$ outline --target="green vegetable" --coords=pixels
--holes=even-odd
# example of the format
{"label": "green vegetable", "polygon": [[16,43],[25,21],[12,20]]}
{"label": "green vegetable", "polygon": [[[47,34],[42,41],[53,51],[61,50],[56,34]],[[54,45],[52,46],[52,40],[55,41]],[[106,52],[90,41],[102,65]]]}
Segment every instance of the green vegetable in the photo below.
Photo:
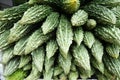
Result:
{"label": "green vegetable", "polygon": [[102,43],[98,40],[95,40],[95,41],[91,49],[92,54],[99,64],[100,63],[102,62],[102,59],[104,52]]}
{"label": "green vegetable", "polygon": [[110,7],[119,6],[120,5],[120,1],[118,0],[93,0],[92,3],[98,4]]}
{"label": "green vegetable", "polygon": [[15,72],[18,68],[19,64],[19,58],[16,57],[16,58],[11,59],[8,64],[6,64],[4,71],[4,76],[9,76]]}
{"label": "green vegetable", "polygon": [[22,80],[27,76],[27,72],[26,72],[21,69],[19,69],[14,72],[14,73],[7,77],[6,78],[5,80]]}
{"label": "green vegetable", "polygon": [[59,75],[59,79],[62,80],[67,80],[67,75],[66,75],[63,73]]}
{"label": "green vegetable", "polygon": [[113,74],[120,78],[120,65],[119,67],[120,63],[120,58],[116,59],[109,56],[110,55],[105,55],[103,58],[104,63],[107,68],[108,66],[107,70],[108,70]]}
{"label": "green vegetable", "polygon": [[29,63],[27,64],[23,67],[23,71],[31,70],[32,69],[32,65],[33,64]]}
{"label": "green vegetable", "polygon": [[34,63],[32,63],[32,69],[30,73],[24,80],[38,80],[41,75],[41,74],[37,68],[36,67]]}
{"label": "green vegetable", "polygon": [[45,65],[44,63],[45,67],[45,73],[49,73],[49,70],[50,72],[54,64],[55,58],[53,57],[49,59],[46,57],[45,60]]}
{"label": "green vegetable", "polygon": [[79,28],[74,29],[73,34],[74,34],[73,39],[77,44],[79,47],[80,45],[83,40],[84,36],[84,32],[82,28],[81,27],[77,27]]}
{"label": "green vegetable", "polygon": [[94,67],[100,71],[100,72],[104,74],[104,68],[105,70],[104,66],[104,63],[102,61],[101,63],[97,62],[95,58],[91,58],[91,63],[93,66]]}
{"label": "green vegetable", "polygon": [[9,37],[10,30],[6,30],[4,33],[0,34],[0,49],[4,49],[5,47],[9,45],[8,40],[8,35]]}
{"label": "green vegetable", "polygon": [[12,54],[17,55],[21,55],[25,54],[25,47],[28,40],[28,37],[30,36],[26,36],[22,38],[17,42],[16,41],[16,45],[14,47],[14,53]]}
{"label": "green vegetable", "polygon": [[73,54],[72,52],[75,62],[75,64],[80,67],[81,67],[86,70],[91,70],[90,61],[90,57],[87,50],[83,44],[79,45],[81,46],[73,46],[72,50]]}
{"label": "green vegetable", "polygon": [[28,39],[27,43],[25,47],[25,54],[28,54],[32,51],[36,49],[49,39],[50,39],[51,35],[51,34],[44,35],[42,32],[41,28],[38,29],[34,32],[32,34]]}
{"label": "green vegetable", "polygon": [[13,43],[13,42],[17,41],[28,33],[32,28],[31,27],[33,26],[29,25],[24,24],[26,25],[22,25],[17,22],[18,23],[13,24],[15,25],[10,29],[10,32],[8,40],[9,43]]}
{"label": "green vegetable", "polygon": [[60,65],[56,65],[58,66],[55,66],[54,70],[54,74],[52,75],[57,76],[64,72]]}
{"label": "green vegetable", "polygon": [[21,56],[20,61],[19,67],[17,68],[21,68],[28,64],[31,60],[31,56],[29,55],[27,55],[23,56],[25,55]]}
{"label": "green vegetable", "polygon": [[120,36],[119,38],[120,34],[120,29],[112,25],[110,26],[98,26],[95,30],[95,35],[99,37],[97,38],[99,38],[107,42],[115,44],[120,45]]}
{"label": "green vegetable", "polygon": [[60,65],[64,71],[65,74],[67,75],[70,71],[71,66],[71,62],[72,56],[71,58],[70,52],[67,57],[68,58],[64,58],[60,53],[59,56],[58,60]]}
{"label": "green vegetable", "polygon": [[38,22],[43,21],[44,18],[48,16],[51,12],[52,11],[51,7],[50,7],[46,5],[36,5],[30,8],[25,12],[23,16],[19,22],[21,24],[33,24]]}
{"label": "green vegetable", "polygon": [[106,45],[106,49],[105,47],[107,54],[108,52],[108,55],[112,56],[110,57],[118,58],[119,56],[120,47],[118,45],[114,44],[110,44]]}
{"label": "green vegetable", "polygon": [[79,75],[77,71],[75,72],[72,71],[70,72],[68,78],[69,76],[69,80],[77,80]]}
{"label": "green vegetable", "polygon": [[72,26],[77,26],[78,27],[85,24],[88,18],[88,13],[87,13],[83,10],[78,10],[77,12],[72,15],[71,20]]}
{"label": "green vegetable", "polygon": [[91,17],[96,19],[97,21],[98,22],[104,24],[116,24],[116,17],[114,13],[109,9],[103,6],[95,4],[92,4],[85,6],[84,9],[87,13],[88,11],[89,16],[91,16]]}
{"label": "green vegetable", "polygon": [[0,21],[11,21],[11,20],[15,22],[20,19],[23,15],[23,14],[27,9],[31,7],[32,6],[27,3],[22,4],[17,6],[13,6],[15,7],[5,9],[2,11],[0,11]]}
{"label": "green vegetable", "polygon": [[53,31],[53,29],[54,31],[56,27],[57,29],[59,22],[59,13],[55,12],[52,12],[47,18],[45,22],[43,23],[41,27],[44,34],[47,34]]}
{"label": "green vegetable", "polygon": [[46,49],[46,55],[49,60],[52,56],[54,56],[54,55],[56,52],[58,48],[58,44],[57,44],[56,40],[49,40],[51,41],[47,42]]}
{"label": "green vegetable", "polygon": [[44,73],[44,78],[42,79],[47,80],[52,80],[53,73],[53,69],[55,68],[51,68],[49,71]]}
{"label": "green vegetable", "polygon": [[43,68],[44,61],[45,53],[44,47],[40,47],[38,48],[31,53],[32,54],[32,58],[35,65],[37,69],[41,72],[42,72]]}
{"label": "green vegetable", "polygon": [[56,37],[57,35],[57,42],[60,48],[60,51],[62,52],[60,52],[64,58],[67,58],[67,53],[68,55],[69,48],[72,43],[73,37],[73,33],[72,28],[70,23],[66,17],[62,15],[60,18],[60,22],[58,27],[57,30]]}
{"label": "green vegetable", "polygon": [[95,41],[95,38],[92,32],[87,31],[85,32],[84,33],[84,39],[83,40],[85,45],[89,48],[91,48],[93,45]]}
{"label": "green vegetable", "polygon": [[3,51],[2,59],[2,63],[5,64],[7,64],[10,60],[11,59],[14,57],[13,52],[13,48],[15,47],[12,46],[8,48]]}
{"label": "green vegetable", "polygon": [[91,30],[95,28],[97,24],[96,20],[92,19],[88,19],[86,23],[85,29],[86,27],[87,30]]}

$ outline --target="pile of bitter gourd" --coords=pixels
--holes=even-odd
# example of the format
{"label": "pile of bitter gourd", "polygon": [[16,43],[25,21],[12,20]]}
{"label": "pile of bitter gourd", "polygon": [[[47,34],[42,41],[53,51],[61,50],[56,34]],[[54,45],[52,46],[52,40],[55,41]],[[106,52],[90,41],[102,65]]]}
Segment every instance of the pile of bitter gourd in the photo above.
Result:
{"label": "pile of bitter gourd", "polygon": [[76,80],[79,78],[85,79],[93,77],[99,80],[120,80],[120,55],[119,57],[120,49],[120,0],[29,0],[28,2],[9,8],[0,11],[0,48],[3,52],[2,55],[2,59],[1,63],[5,66],[4,71],[4,77],[8,80],[36,80],[40,78],[46,80]]}

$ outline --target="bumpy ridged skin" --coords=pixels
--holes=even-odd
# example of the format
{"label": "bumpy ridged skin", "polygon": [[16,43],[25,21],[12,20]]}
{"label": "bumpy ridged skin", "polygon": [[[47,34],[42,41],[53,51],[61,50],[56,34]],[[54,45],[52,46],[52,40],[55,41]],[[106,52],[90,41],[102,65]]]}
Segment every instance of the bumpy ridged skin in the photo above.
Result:
{"label": "bumpy ridged skin", "polygon": [[120,29],[116,27],[111,25],[112,26],[98,26],[95,30],[95,35],[99,37],[97,38],[99,38],[107,42],[115,44],[120,45]]}
{"label": "bumpy ridged skin", "polygon": [[88,13],[87,13],[83,10],[78,10],[77,12],[72,15],[71,20],[72,26],[80,27],[80,26],[85,24],[88,18]]}
{"label": "bumpy ridged skin", "polygon": [[59,13],[55,12],[52,12],[47,18],[45,22],[44,21],[41,27],[44,34],[47,34],[51,32],[57,28],[59,23]]}
{"label": "bumpy ridged skin", "polygon": [[83,31],[82,27],[77,27],[79,28],[75,28],[73,32],[74,36],[73,35],[73,39],[77,44],[77,45],[81,46],[80,45],[83,40],[84,35],[84,31]]}
{"label": "bumpy ridged skin", "polygon": [[71,14],[75,12],[79,9],[80,5],[80,1],[78,0],[29,0],[29,4],[33,4],[38,3],[47,4],[55,7],[59,7],[61,9],[65,12],[69,14]]}
{"label": "bumpy ridged skin", "polygon": [[23,67],[23,71],[27,71],[32,69],[32,64],[30,63],[28,64]]}
{"label": "bumpy ridged skin", "polygon": [[56,40],[51,40],[47,42],[46,49],[46,55],[49,60],[52,56],[54,56],[54,55],[56,52],[58,48],[58,44],[57,44]]}
{"label": "bumpy ridged skin", "polygon": [[103,62],[102,61],[102,59],[104,52],[102,43],[98,40],[96,39],[91,49],[91,53],[97,61],[99,63]]}
{"label": "bumpy ridged skin", "polygon": [[68,78],[69,76],[69,80],[77,80],[79,75],[77,71],[74,72],[72,71],[70,72]]}
{"label": "bumpy ridged skin", "polygon": [[72,61],[71,67],[71,71],[76,71],[77,70],[76,66]]}
{"label": "bumpy ridged skin", "polygon": [[73,54],[72,52],[74,58],[75,58],[76,65],[83,68],[83,69],[87,70],[91,70],[90,63],[90,57],[87,50],[83,44],[79,45],[81,46],[73,46],[72,50]]}
{"label": "bumpy ridged skin", "polygon": [[67,75],[64,74],[66,73],[61,73],[59,76],[59,80],[67,80]]}
{"label": "bumpy ridged skin", "polygon": [[4,10],[0,12],[0,20],[5,21],[11,21],[11,20],[15,21],[21,18],[22,17],[24,12],[29,8],[30,8],[30,5],[27,3],[23,3],[25,4],[21,4],[21,5],[10,8],[4,9]]}
{"label": "bumpy ridged skin", "polygon": [[114,7],[111,9],[116,16],[116,17],[120,19],[120,6],[115,6],[117,7]]}
{"label": "bumpy ridged skin", "polygon": [[79,74],[82,79],[86,79],[90,78],[93,74],[91,74],[91,71],[93,70],[86,70],[81,67],[81,69],[79,66],[78,71],[79,69]]}
{"label": "bumpy ridged skin", "polygon": [[106,46],[106,51],[108,54],[109,55],[114,58],[118,58],[119,57],[120,47],[118,45],[114,44],[109,44],[107,45]]}
{"label": "bumpy ridged skin", "polygon": [[98,80],[109,80],[104,74],[100,73],[98,74],[97,75]]}
{"label": "bumpy ridged skin", "polygon": [[24,55],[20,57],[20,63],[18,67],[19,68],[21,68],[28,64],[31,60],[31,56],[29,55]]}
{"label": "bumpy ridged skin", "polygon": [[92,3],[94,3],[106,6],[110,7],[119,6],[120,4],[120,0],[93,0]]}
{"label": "bumpy ridged skin", "polygon": [[100,72],[104,74],[104,63],[102,61],[101,63],[97,62],[98,61],[94,59],[96,58],[91,58],[91,62],[92,66],[99,70]]}
{"label": "bumpy ridged skin", "polygon": [[4,72],[4,76],[8,76],[15,72],[18,68],[19,64],[19,58],[13,58],[13,59],[9,61],[9,62],[5,67]]}
{"label": "bumpy ridged skin", "polygon": [[13,51],[14,47],[12,46],[8,48],[3,51],[2,60],[2,61],[3,64],[7,64],[10,60],[10,59],[14,57]]}
{"label": "bumpy ridged skin", "polygon": [[105,55],[103,58],[104,63],[107,69],[113,74],[120,78],[120,58],[116,59],[109,56],[110,55]]}
{"label": "bumpy ridged skin", "polygon": [[64,71],[65,74],[67,75],[70,71],[71,66],[71,62],[72,56],[71,58],[70,52],[67,57],[68,58],[64,58],[60,53],[58,59],[60,65]]}
{"label": "bumpy ridged skin", "polygon": [[24,80],[38,80],[41,75],[41,74],[37,68],[36,67],[33,61],[32,64],[32,69],[30,73]]}
{"label": "bumpy ridged skin", "polygon": [[60,22],[58,27],[57,30],[56,34],[57,38],[57,42],[60,48],[60,52],[64,58],[67,58],[67,53],[68,55],[69,48],[72,43],[73,37],[73,33],[71,24],[63,14],[60,18]]}
{"label": "bumpy ridged skin", "polygon": [[14,45],[14,50],[13,54],[16,55],[22,55],[26,52],[23,51],[25,51],[25,47],[28,40],[28,37],[30,36],[26,36],[22,38],[17,42],[16,43],[15,47]]}
{"label": "bumpy ridged skin", "polygon": [[44,61],[45,53],[44,47],[39,47],[39,48],[35,50],[30,54],[32,54],[32,58],[35,65],[40,72],[42,72],[43,68]]}
{"label": "bumpy ridged skin", "polygon": [[18,40],[28,33],[31,29],[30,27],[33,27],[30,25],[25,25],[27,24],[23,25],[22,25],[17,22],[18,23],[13,24],[15,25],[10,29],[10,32],[8,40],[9,43],[12,43]]}
{"label": "bumpy ridged skin", "polygon": [[54,72],[53,76],[57,76],[64,72],[60,65],[57,65],[56,67],[55,65]]}
{"label": "bumpy ridged skin", "polygon": [[42,79],[47,80],[52,80],[53,72],[54,68],[52,68],[47,72],[46,72],[42,75],[44,75],[44,78]]}
{"label": "bumpy ridged skin", "polygon": [[84,37],[83,41],[85,45],[89,48],[91,48],[95,41],[95,38],[92,32],[88,31],[87,31],[85,32],[84,33]]}
{"label": "bumpy ridged skin", "polygon": [[60,7],[66,12],[70,14],[74,13],[75,12],[79,9],[80,5],[80,1],[78,0],[60,0],[61,2],[61,6]]}
{"label": "bumpy ridged skin", "polygon": [[34,32],[33,33],[28,39],[28,41],[25,47],[25,54],[28,54],[32,51],[36,49],[49,39],[50,39],[51,35],[51,34],[44,35],[42,32],[41,28],[38,29]]}
{"label": "bumpy ridged skin", "polygon": [[90,30],[94,29],[95,28],[97,24],[96,20],[92,19],[88,19],[86,23],[85,29]]}
{"label": "bumpy ridged skin", "polygon": [[0,49],[4,49],[5,47],[9,45],[8,40],[9,35],[10,31],[11,30],[6,30],[4,33],[0,34]]}
{"label": "bumpy ridged skin", "polygon": [[13,25],[14,24],[10,21],[5,22],[7,21],[0,21],[0,34],[5,32],[6,30],[10,29]]}
{"label": "bumpy ridged skin", "polygon": [[30,8],[25,12],[23,16],[19,22],[21,24],[33,24],[41,21],[45,18],[52,12],[52,8],[46,5],[36,5]]}
{"label": "bumpy ridged skin", "polygon": [[104,24],[116,24],[116,17],[114,13],[109,9],[103,6],[95,4],[91,4],[86,6],[85,5],[84,10],[89,13],[89,17],[90,15],[91,17],[96,19],[97,21],[98,22]]}
{"label": "bumpy ridged skin", "polygon": [[21,69],[16,70],[13,74],[12,74],[9,76],[4,79],[6,80],[22,80],[27,76],[27,72],[26,72]]}
{"label": "bumpy ridged skin", "polygon": [[46,57],[45,60],[45,65],[44,63],[45,67],[45,71],[46,73],[50,71],[52,68],[54,64],[55,58],[53,57],[49,59]]}

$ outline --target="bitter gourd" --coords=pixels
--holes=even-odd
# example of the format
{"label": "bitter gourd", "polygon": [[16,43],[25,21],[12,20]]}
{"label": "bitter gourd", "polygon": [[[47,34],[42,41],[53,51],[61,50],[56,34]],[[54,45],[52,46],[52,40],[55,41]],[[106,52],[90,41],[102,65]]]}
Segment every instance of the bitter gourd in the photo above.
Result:
{"label": "bitter gourd", "polygon": [[46,5],[36,5],[30,8],[25,12],[23,16],[19,22],[21,24],[33,24],[41,21],[45,18],[52,12],[52,8]]}
{"label": "bitter gourd", "polygon": [[35,65],[37,69],[41,72],[42,72],[43,68],[44,61],[45,53],[44,47],[39,47],[39,48],[35,50],[30,54],[32,54],[32,58]]}
{"label": "bitter gourd", "polygon": [[66,75],[70,72],[71,64],[71,60],[72,58],[70,54],[68,54],[67,58],[64,58],[60,53],[58,59],[60,65],[64,71],[64,72]]}
{"label": "bitter gourd", "polygon": [[4,72],[4,76],[9,76],[15,72],[18,68],[19,64],[19,58],[17,57],[12,59],[11,59],[7,65],[5,67]]}
{"label": "bitter gourd", "polygon": [[83,40],[84,36],[84,32],[82,28],[83,27],[79,27],[73,30],[73,35],[74,33],[73,39],[77,44],[77,45],[81,46],[80,45]]}
{"label": "bitter gourd", "polygon": [[27,3],[25,3],[17,6],[13,6],[15,7],[5,9],[2,11],[0,11],[0,21],[12,21],[16,22],[18,20],[22,17],[24,12],[29,8],[32,6]]}
{"label": "bitter gourd", "polygon": [[54,72],[53,76],[57,76],[64,72],[60,65],[58,65],[54,67]]}
{"label": "bitter gourd", "polygon": [[14,45],[14,50],[13,54],[16,55],[24,55],[25,53],[25,47],[28,40],[28,37],[30,36],[26,36],[22,38],[17,42],[16,43],[15,47]]}
{"label": "bitter gourd", "polygon": [[78,27],[85,24],[88,18],[88,13],[87,13],[83,10],[78,10],[77,12],[72,15],[71,20],[72,26],[77,26]]}
{"label": "bitter gourd", "polygon": [[32,51],[36,49],[49,39],[50,39],[52,35],[50,34],[45,35],[42,33],[42,29],[41,28],[37,29],[34,33],[33,31],[32,35],[30,35],[30,37],[28,39],[27,43],[25,47],[25,54],[28,54]]}
{"label": "bitter gourd", "polygon": [[70,72],[68,78],[69,76],[69,80],[77,80],[79,75],[77,71],[75,72],[72,71]]}
{"label": "bitter gourd", "polygon": [[97,24],[96,20],[92,19],[88,19],[86,23],[85,29],[90,30],[94,29],[95,28]]}
{"label": "bitter gourd", "polygon": [[4,50],[3,49],[2,62],[3,64],[7,64],[10,60],[10,58],[11,60],[14,56],[13,52],[14,46],[12,46],[8,48]]}
{"label": "bitter gourd", "polygon": [[17,41],[28,33],[32,28],[31,27],[33,26],[29,25],[24,24],[26,25],[22,25],[17,22],[18,23],[13,24],[15,25],[10,29],[10,32],[8,40],[9,43],[13,43],[13,42]]}
{"label": "bitter gourd", "polygon": [[73,46],[72,50],[74,59],[75,59],[75,62],[77,66],[81,67],[86,70],[91,70],[90,61],[90,57],[87,50],[83,44],[79,45],[81,46],[75,46],[77,45]]}
{"label": "bitter gourd", "polygon": [[96,27],[95,31],[95,35],[99,37],[97,38],[99,38],[107,42],[115,44],[120,45],[120,36],[119,38],[120,34],[120,29],[114,26],[115,25],[108,26],[109,25],[105,26],[100,26]]}
{"label": "bitter gourd", "polygon": [[90,16],[96,20],[97,20],[97,22],[104,24],[116,24],[116,17],[114,13],[109,9],[103,6],[95,4],[91,4],[86,6],[85,5],[84,9],[87,13],[88,11],[89,16]]}
{"label": "bitter gourd", "polygon": [[41,74],[37,68],[36,67],[33,61],[32,64],[32,69],[30,73],[24,80],[38,80],[41,75]]}
{"label": "bitter gourd", "polygon": [[27,71],[32,69],[32,65],[33,64],[29,63],[23,67],[23,71]]}
{"label": "bitter gourd", "polygon": [[20,62],[18,68],[21,68],[28,64],[31,60],[31,56],[29,55],[24,55],[26,56],[21,56],[20,58]]}
{"label": "bitter gourd", "polygon": [[64,58],[67,58],[67,53],[68,55],[69,48],[72,43],[73,37],[73,33],[71,24],[68,20],[63,14],[60,18],[60,22],[58,27],[57,30],[56,37],[57,35],[57,42],[60,48],[61,53]]}
{"label": "bitter gourd", "polygon": [[109,53],[107,54],[114,58],[118,58],[119,56],[120,47],[118,45],[114,44],[107,44],[105,50],[106,48],[106,52]]}
{"label": "bitter gourd", "polygon": [[109,71],[113,74],[120,78],[120,65],[119,67],[120,63],[120,58],[116,59],[111,57],[108,55],[104,55],[103,60],[106,67],[108,71]]}
{"label": "bitter gourd", "polygon": [[59,13],[55,12],[52,12],[47,18],[45,22],[44,21],[41,27],[44,34],[47,34],[51,32],[56,28],[58,27],[59,21]]}
{"label": "bitter gourd", "polygon": [[54,68],[51,68],[49,71],[44,73],[44,75],[43,79],[46,80],[52,80],[53,72]]}
{"label": "bitter gourd", "polygon": [[87,31],[85,32],[84,33],[84,37],[83,41],[85,45],[89,48],[91,48],[95,41],[95,38],[93,34],[91,33],[93,32]]}
{"label": "bitter gourd", "polygon": [[92,3],[103,5],[108,7],[112,7],[119,6],[120,5],[120,1],[118,0],[93,0]]}
{"label": "bitter gourd", "polygon": [[49,60],[52,56],[54,56],[54,55],[56,52],[58,48],[58,44],[57,44],[56,40],[51,40],[47,42],[46,49],[46,55]]}
{"label": "bitter gourd", "polygon": [[91,53],[97,61],[99,63],[103,62],[102,61],[102,58],[104,53],[104,49],[102,43],[100,41],[96,39],[91,49]]}
{"label": "bitter gourd", "polygon": [[22,80],[27,76],[27,72],[26,72],[21,69],[16,70],[13,74],[12,74],[9,76],[4,79],[6,80]]}

